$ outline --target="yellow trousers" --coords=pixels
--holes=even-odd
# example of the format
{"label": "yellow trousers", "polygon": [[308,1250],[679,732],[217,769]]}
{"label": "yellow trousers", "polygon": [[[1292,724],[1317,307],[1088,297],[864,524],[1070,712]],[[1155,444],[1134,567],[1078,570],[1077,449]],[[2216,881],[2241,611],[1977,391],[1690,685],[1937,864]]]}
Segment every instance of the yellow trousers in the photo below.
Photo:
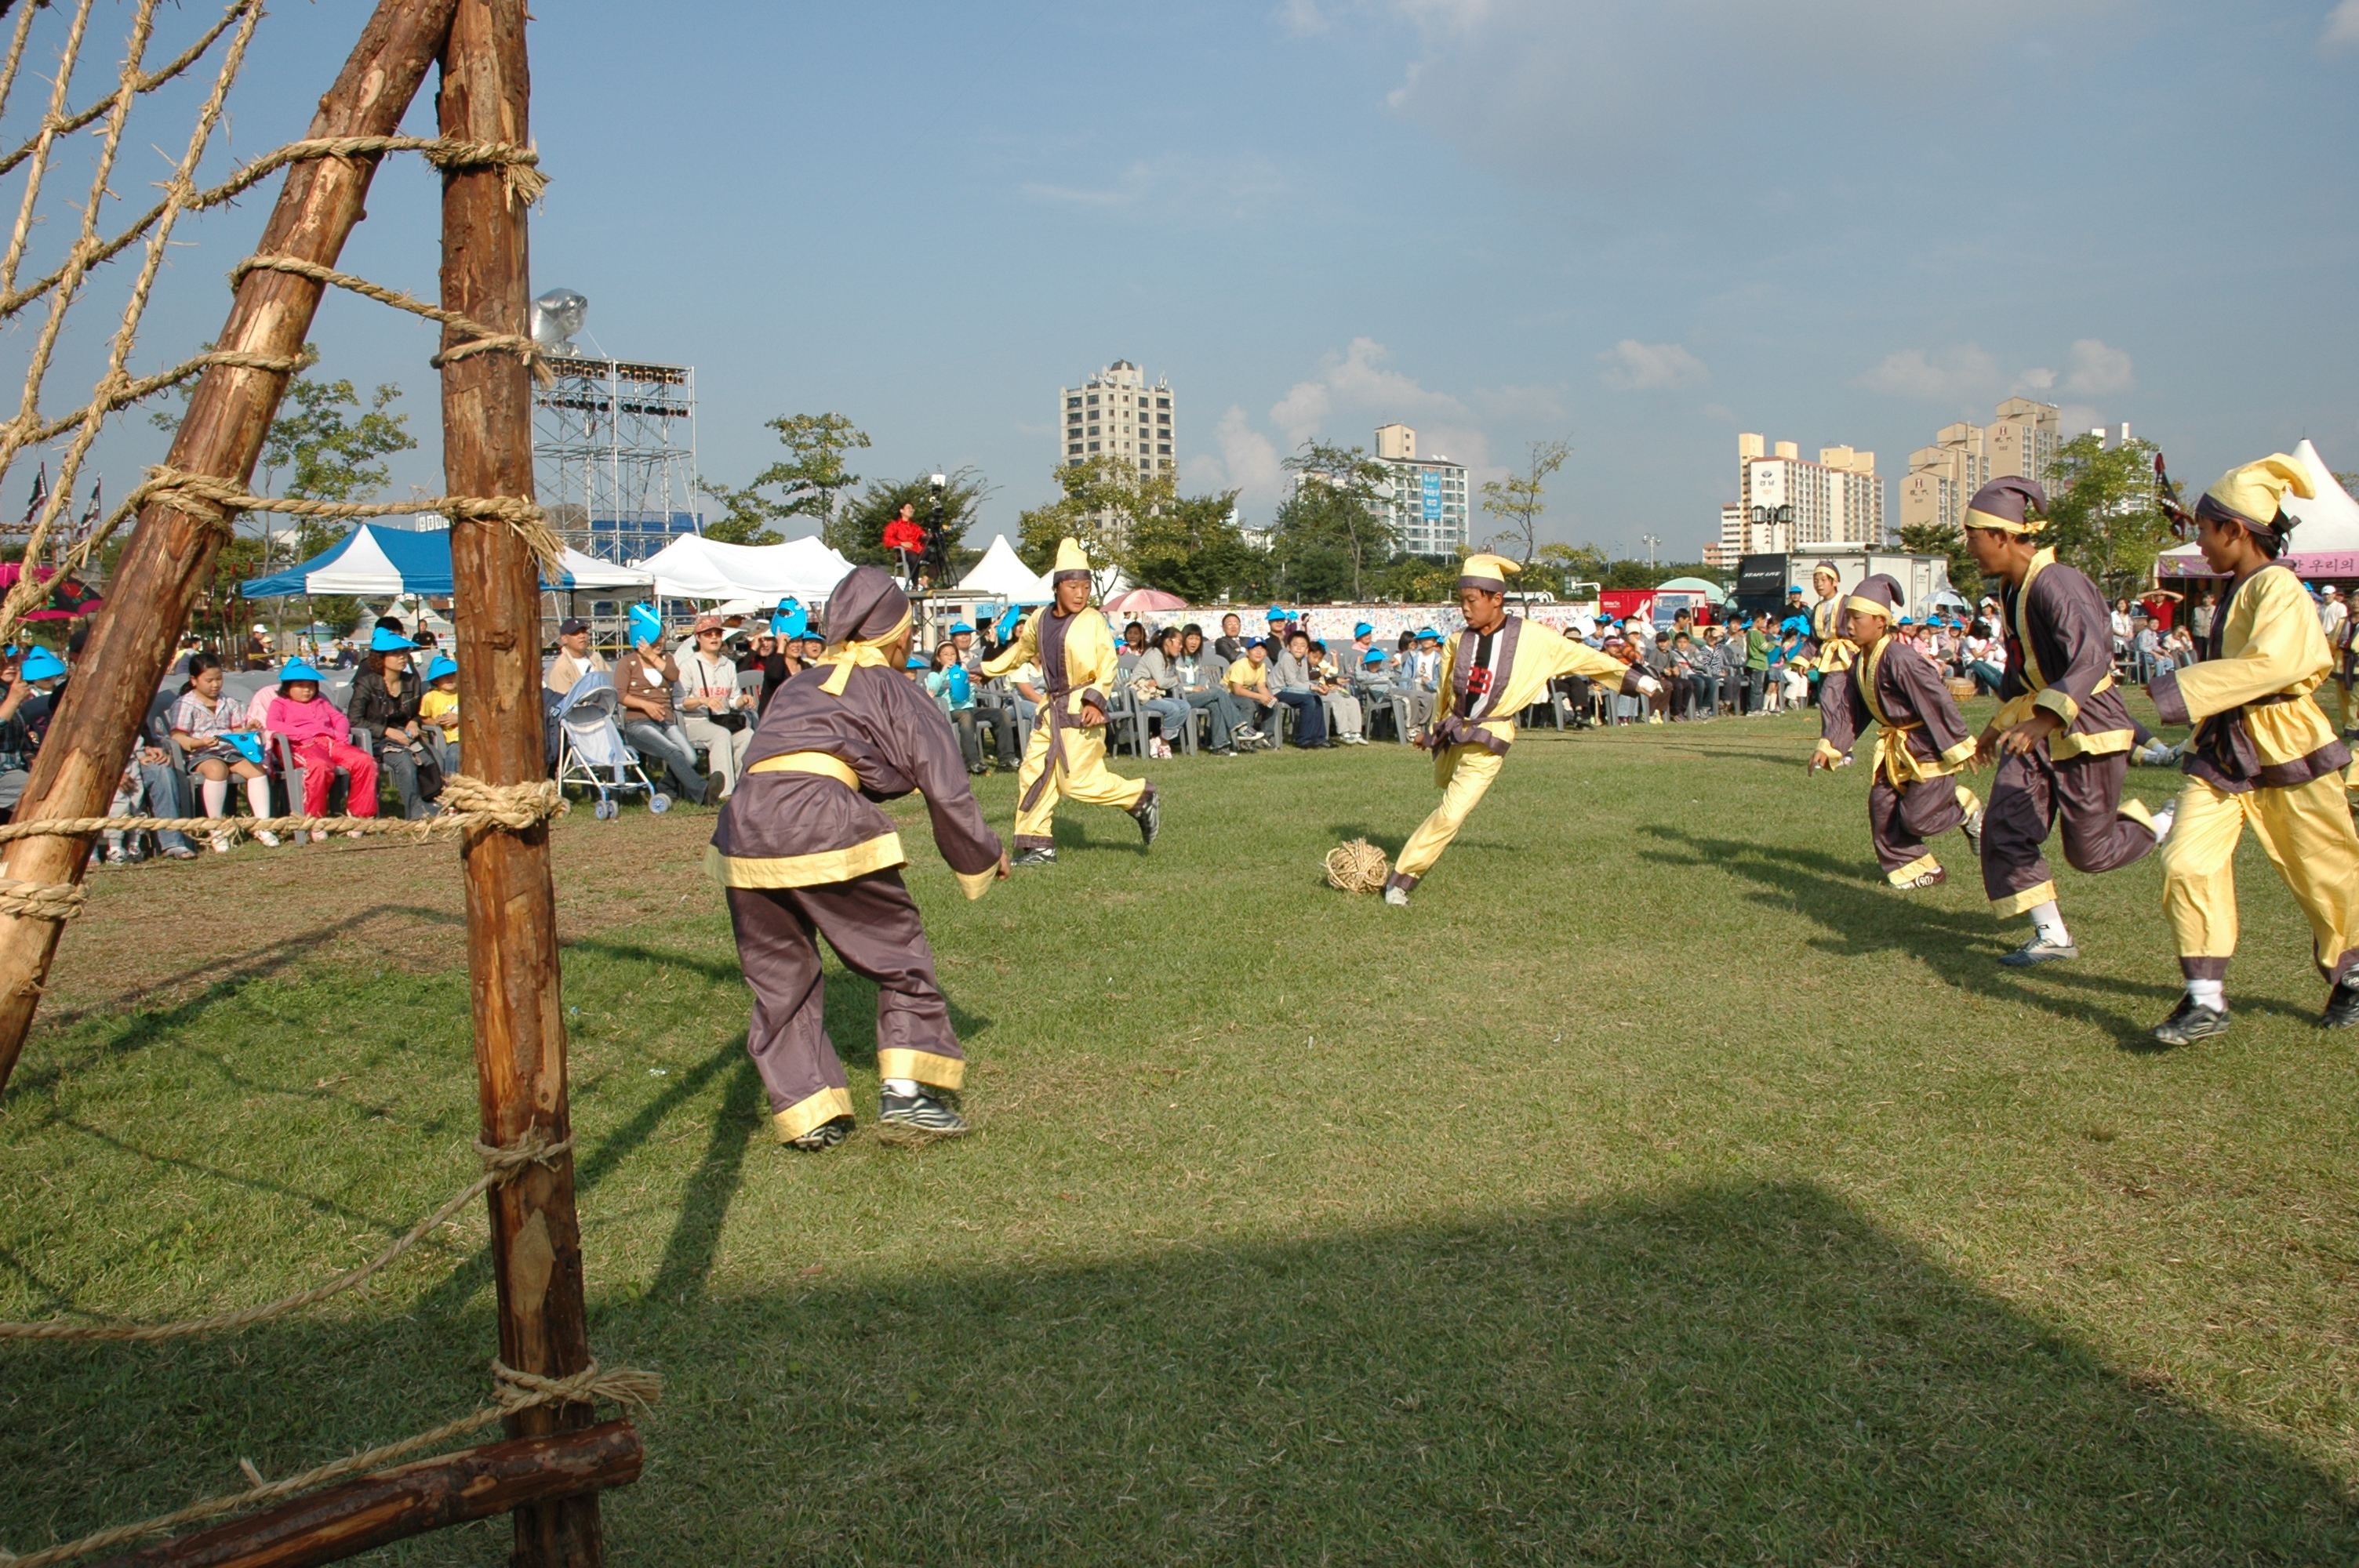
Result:
{"label": "yellow trousers", "polygon": [[1464,744],[1447,749],[1437,761],[1437,777],[1444,791],[1441,802],[1408,838],[1398,858],[1392,883],[1408,890],[1438,861],[1501,770],[1505,758],[1479,745]]}
{"label": "yellow trousers", "polygon": [[[1146,781],[1121,778],[1106,768],[1103,729],[1083,729],[1069,722],[1052,733],[1044,715],[1031,733],[1018,773],[1017,789],[1019,806],[1015,826],[1016,849],[1053,848],[1053,814],[1060,796],[1082,804],[1115,806],[1125,811],[1136,806],[1147,788]],[[1051,756],[1052,741],[1062,742],[1057,755]]]}
{"label": "yellow trousers", "polygon": [[2183,970],[2190,979],[2218,979],[2236,948],[2239,932],[2232,857],[2248,824],[2311,924],[2316,963],[2328,978],[2338,980],[2359,970],[2359,842],[2341,777],[2330,773],[2300,786],[2232,794],[2190,778],[2178,800],[2175,826],[2162,847],[2165,904]]}

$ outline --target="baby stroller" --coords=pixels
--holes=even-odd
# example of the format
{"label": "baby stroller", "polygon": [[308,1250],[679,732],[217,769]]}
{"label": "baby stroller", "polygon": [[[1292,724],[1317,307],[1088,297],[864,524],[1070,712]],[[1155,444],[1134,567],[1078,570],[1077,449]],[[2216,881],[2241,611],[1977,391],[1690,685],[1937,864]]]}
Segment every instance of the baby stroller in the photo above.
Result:
{"label": "baby stroller", "polygon": [[659,814],[669,810],[672,799],[657,788],[624,740],[616,718],[618,696],[609,675],[593,669],[583,674],[560,701],[557,709],[560,751],[556,779],[561,787],[577,783],[595,793],[594,815],[600,819],[612,819],[618,812],[618,804],[611,795],[636,790],[646,791],[649,811]]}

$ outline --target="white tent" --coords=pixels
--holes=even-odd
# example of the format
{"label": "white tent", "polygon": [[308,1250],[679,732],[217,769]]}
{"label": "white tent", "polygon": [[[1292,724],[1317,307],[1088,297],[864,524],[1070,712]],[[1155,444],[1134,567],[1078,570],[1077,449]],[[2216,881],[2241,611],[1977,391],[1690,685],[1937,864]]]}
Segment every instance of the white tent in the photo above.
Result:
{"label": "white tent", "polygon": [[1013,604],[1043,604],[1055,598],[1049,579],[1022,564],[1004,535],[997,535],[979,563],[958,583],[956,591],[1004,600]]}
{"label": "white tent", "polygon": [[[2308,501],[2288,492],[2280,505],[2298,525],[2292,533],[2287,557],[2295,569],[2332,576],[2344,575],[2348,568],[2340,563],[2307,562],[2307,557],[2359,555],[2359,503],[2342,486],[2310,440],[2304,438],[2290,453],[2309,472],[2316,494]],[[2190,544],[2165,553],[2161,558],[2162,576],[2208,574],[2199,548]]]}
{"label": "white tent", "polygon": [[568,546],[563,557],[565,568],[571,589],[577,590],[614,589],[653,587],[654,577],[645,568],[602,560]]}
{"label": "white tent", "polygon": [[759,599],[771,602],[789,594],[806,602],[820,602],[853,568],[847,559],[812,536],[771,546],[728,545],[695,535],[683,535],[638,565],[640,570],[651,574],[656,593],[661,597],[707,600]]}

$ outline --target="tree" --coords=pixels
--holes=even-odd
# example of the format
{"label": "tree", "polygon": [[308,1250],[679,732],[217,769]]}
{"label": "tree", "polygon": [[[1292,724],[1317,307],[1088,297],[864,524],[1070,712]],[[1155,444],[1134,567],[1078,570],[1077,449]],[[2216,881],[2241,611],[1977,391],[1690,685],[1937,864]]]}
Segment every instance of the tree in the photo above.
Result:
{"label": "tree", "polygon": [[[822,539],[854,563],[897,569],[898,557],[882,545],[884,530],[906,503],[912,507],[915,519],[922,524],[931,522],[935,499],[929,473],[901,480],[872,481],[863,496],[842,507]],[[941,498],[943,526],[950,541],[949,560],[953,581],[980,559],[981,552],[959,543],[979,513],[980,501],[989,492],[982,475],[970,467],[946,475]]]}
{"label": "tree", "polygon": [[1546,509],[1545,488],[1546,481],[1563,467],[1573,447],[1569,438],[1530,443],[1528,467],[1524,474],[1484,482],[1480,490],[1483,510],[1503,524],[1500,533],[1493,536],[1493,544],[1504,544],[1521,566],[1529,567],[1538,550],[1538,524]]}
{"label": "tree", "polygon": [[1278,510],[1272,529],[1275,563],[1293,583],[1297,598],[1364,598],[1366,568],[1389,562],[1397,536],[1386,510],[1378,505],[1376,487],[1391,479],[1391,470],[1360,449],[1308,442],[1283,464],[1295,479],[1293,492]]}
{"label": "tree", "polygon": [[1196,605],[1214,602],[1222,593],[1260,589],[1266,575],[1266,557],[1248,545],[1235,521],[1235,490],[1211,494],[1174,498],[1135,520],[1120,558],[1125,570],[1136,585],[1175,592]]}
{"label": "tree", "polygon": [[842,492],[860,481],[845,466],[844,456],[851,449],[870,448],[870,438],[843,416],[832,412],[820,415],[783,415],[766,422],[789,454],[768,466],[744,487],[735,489],[700,479],[698,487],[727,506],[725,515],[704,528],[704,536],[726,543],[761,546],[780,542],[781,536],[770,524],[795,516],[815,518],[821,537],[833,547],[843,548],[834,536]]}
{"label": "tree", "polygon": [[1561,597],[1568,596],[1576,583],[1602,581],[1609,563],[1603,551],[1593,544],[1585,543],[1578,546],[1554,542],[1539,546],[1534,560],[1527,566],[1519,586],[1527,589],[1549,591]]}
{"label": "tree", "polygon": [[1951,584],[1960,595],[1973,602],[1979,595],[1983,580],[1979,566],[1966,545],[1962,529],[1932,524],[1907,524],[1896,529],[1896,538],[1901,548],[1910,553],[1944,557]]}
{"label": "tree", "polygon": [[2108,450],[2097,434],[2074,438],[2060,449],[2048,479],[2052,503],[2042,541],[2054,546],[2058,557],[2082,569],[2102,585],[2109,600],[2130,596],[2149,580],[2156,556],[2172,542],[2171,524],[2156,504],[2152,444],[2134,438]]}
{"label": "tree", "polygon": [[1062,492],[1057,501],[1019,514],[1017,552],[1034,571],[1049,571],[1060,542],[1068,536],[1077,540],[1100,569],[1117,563],[1138,520],[1176,502],[1176,481],[1167,473],[1143,477],[1133,475],[1123,461],[1100,454],[1082,463],[1060,465],[1053,474]]}

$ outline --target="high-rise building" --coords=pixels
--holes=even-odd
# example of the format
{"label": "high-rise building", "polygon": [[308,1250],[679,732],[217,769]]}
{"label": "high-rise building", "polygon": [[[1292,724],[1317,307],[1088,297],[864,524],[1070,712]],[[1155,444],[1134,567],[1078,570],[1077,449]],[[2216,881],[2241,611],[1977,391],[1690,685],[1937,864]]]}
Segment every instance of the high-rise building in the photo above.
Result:
{"label": "high-rise building", "polygon": [[1386,508],[1400,550],[1414,556],[1453,557],[1470,538],[1468,472],[1465,467],[1440,455],[1419,458],[1415,429],[1395,422],[1375,430],[1376,457],[1391,476],[1378,487],[1379,504]]}
{"label": "high-rise building", "polygon": [[1959,528],[1973,495],[1994,478],[2025,474],[2047,484],[2061,442],[2059,408],[2017,396],[1996,406],[1994,423],[1985,427],[1962,422],[1941,428],[1933,445],[1910,454],[1908,477],[1902,483],[1898,525]]}
{"label": "high-rise building", "polygon": [[1060,388],[1060,427],[1062,431],[1060,463],[1078,466],[1092,456],[1107,456],[1144,477],[1177,473],[1175,400],[1168,379],[1159,378],[1150,387],[1137,366],[1124,359],[1100,370],[1079,387]]}
{"label": "high-rise building", "polygon": [[1799,459],[1798,444],[1783,440],[1771,446],[1760,434],[1747,433],[1739,436],[1740,492],[1738,503],[1723,508],[1721,553],[1723,557],[1759,553],[1780,553],[1832,544],[1881,545],[1884,541],[1886,500],[1883,479],[1875,472],[1875,454],[1843,446],[1821,449],[1816,461]]}

